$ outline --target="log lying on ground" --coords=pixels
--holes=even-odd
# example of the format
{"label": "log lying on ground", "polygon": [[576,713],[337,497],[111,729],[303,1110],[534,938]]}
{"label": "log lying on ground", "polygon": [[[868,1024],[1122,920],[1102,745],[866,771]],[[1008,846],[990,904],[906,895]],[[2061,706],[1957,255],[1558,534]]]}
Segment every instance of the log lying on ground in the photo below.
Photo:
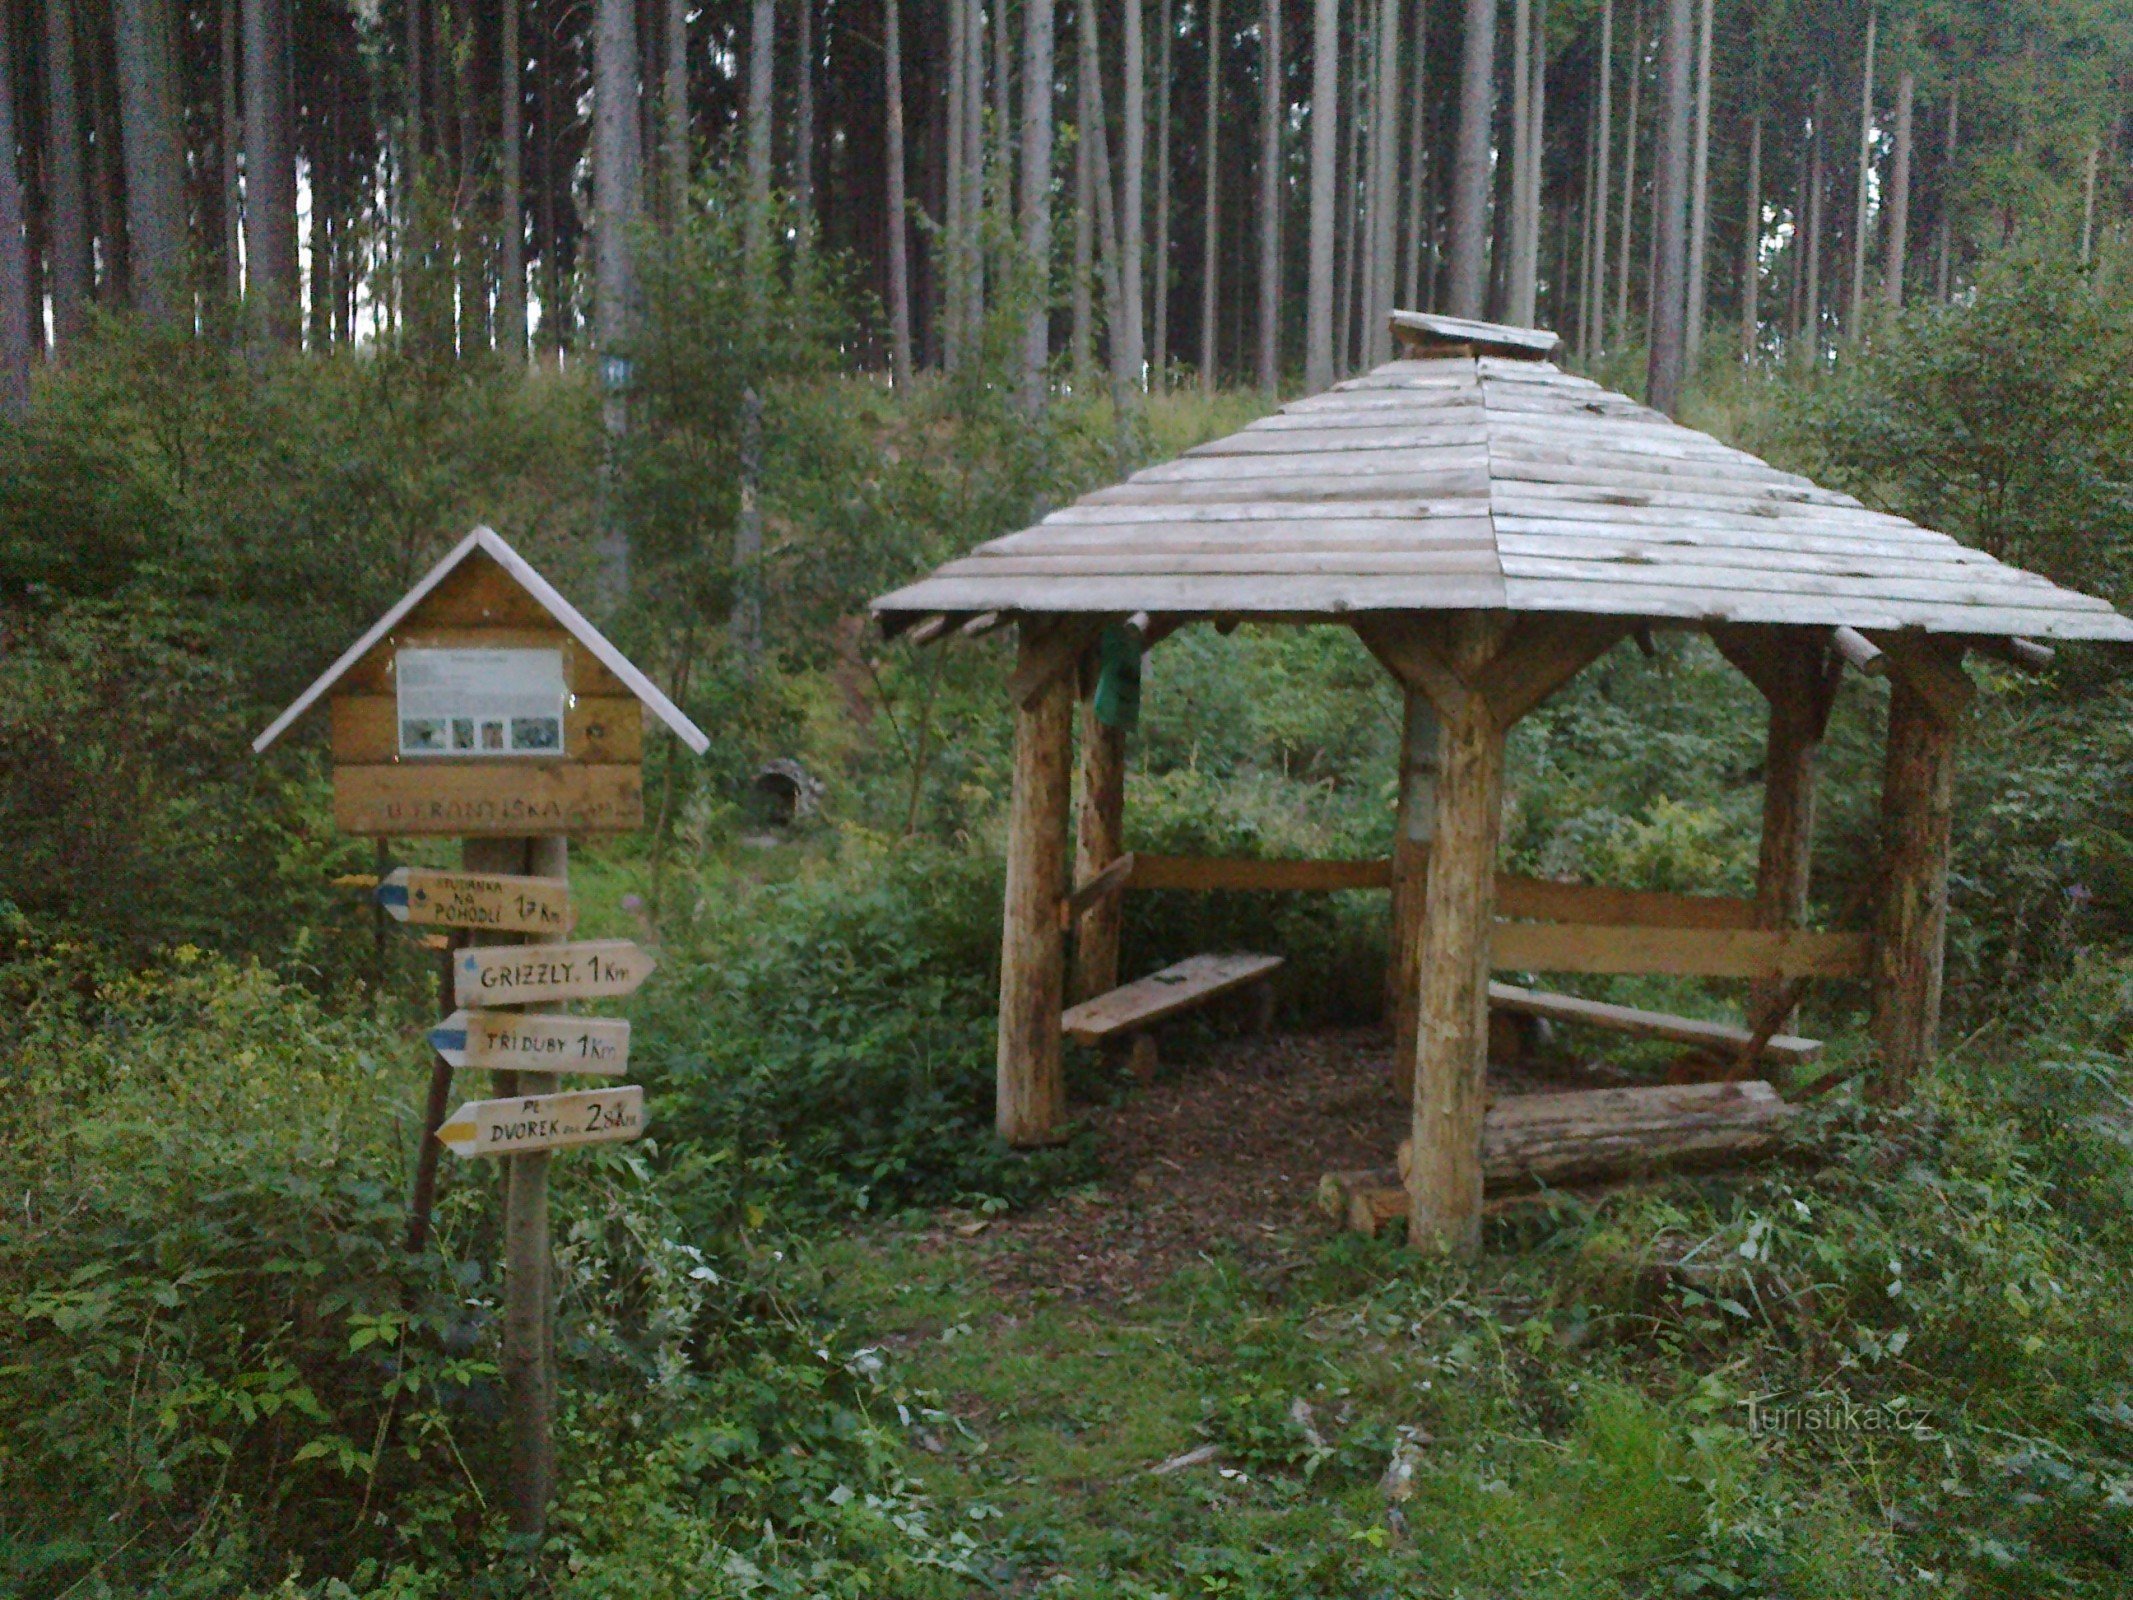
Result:
{"label": "log lying on ground", "polygon": [[[1617,1088],[1506,1097],[1490,1105],[1484,1121],[1484,1184],[1491,1195],[1618,1178],[1655,1170],[1679,1170],[1742,1164],[1767,1153],[1796,1112],[1766,1081]],[[1318,1188],[1321,1208],[1356,1231],[1371,1232],[1408,1212],[1404,1173],[1409,1147],[1402,1142],[1400,1167],[1326,1173]]]}

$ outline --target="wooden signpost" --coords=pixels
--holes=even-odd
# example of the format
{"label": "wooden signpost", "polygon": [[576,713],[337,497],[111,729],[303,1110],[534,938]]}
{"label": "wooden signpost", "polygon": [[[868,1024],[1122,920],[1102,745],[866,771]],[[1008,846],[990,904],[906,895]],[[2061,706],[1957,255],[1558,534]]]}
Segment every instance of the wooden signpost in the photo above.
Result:
{"label": "wooden signpost", "polygon": [[574,922],[567,880],[524,876],[457,873],[402,867],[394,869],[379,883],[374,895],[385,912],[397,921],[423,925],[558,935],[568,934]]}
{"label": "wooden signpost", "polygon": [[609,1089],[467,1102],[438,1130],[437,1138],[456,1154],[465,1157],[512,1154],[636,1139],[644,1132],[643,1088],[632,1085]]}
{"label": "wooden signpost", "polygon": [[[520,1074],[620,1076],[629,1061],[629,1023],[619,1019],[519,1014],[498,1007],[627,996],[653,971],[653,957],[626,940],[559,943],[575,926],[567,879],[567,835],[635,829],[643,820],[641,761],[646,709],[699,756],[709,745],[703,732],[491,529],[477,528],[436,565],[253,742],[261,752],[323,698],[330,708],[335,821],[344,832],[373,837],[459,835],[464,871],[394,868],[376,887],[382,909],[406,924],[466,930],[448,969],[455,1011],[429,1036],[435,1052],[411,1207],[409,1248],[424,1248],[440,1149],[502,1159],[505,1171],[505,1270],[501,1360],[511,1441],[510,1524],[515,1535],[540,1539],[554,1482],[547,1177],[549,1151],[643,1136],[643,1089],[630,1085],[522,1096]],[[497,1098],[466,1103],[447,1120],[454,1068],[490,1069]]]}
{"label": "wooden signpost", "polygon": [[546,1003],[629,996],[643,984],[655,966],[652,956],[627,939],[537,945],[470,946],[459,952],[454,961],[455,1003],[464,1007]]}
{"label": "wooden signpost", "polygon": [[434,1049],[451,1067],[523,1072],[564,1072],[618,1076],[628,1067],[630,1028],[628,1020],[461,1009],[455,1011],[427,1035]]}

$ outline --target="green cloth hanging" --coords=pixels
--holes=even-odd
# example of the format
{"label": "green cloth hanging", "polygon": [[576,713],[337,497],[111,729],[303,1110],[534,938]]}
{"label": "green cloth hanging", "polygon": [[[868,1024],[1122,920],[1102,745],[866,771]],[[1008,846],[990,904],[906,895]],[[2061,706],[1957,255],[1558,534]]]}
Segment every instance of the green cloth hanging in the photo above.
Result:
{"label": "green cloth hanging", "polygon": [[1097,721],[1106,728],[1130,730],[1137,726],[1141,688],[1141,644],[1138,632],[1122,624],[1109,624],[1102,630],[1098,643],[1098,675],[1092,703]]}

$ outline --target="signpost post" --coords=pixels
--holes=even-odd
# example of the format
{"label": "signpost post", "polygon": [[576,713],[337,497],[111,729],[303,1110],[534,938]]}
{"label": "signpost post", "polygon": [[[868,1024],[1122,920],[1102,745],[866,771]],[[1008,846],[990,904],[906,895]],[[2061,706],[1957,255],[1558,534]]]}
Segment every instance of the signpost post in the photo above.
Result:
{"label": "signpost post", "polygon": [[[625,939],[564,943],[576,920],[568,888],[568,835],[634,829],[643,823],[641,763],[646,708],[699,756],[709,739],[497,534],[478,527],[437,564],[253,742],[260,752],[323,698],[331,710],[335,821],[344,831],[371,837],[459,835],[461,871],[396,868],[377,883],[377,904],[399,922],[459,930],[449,957],[453,1012],[431,1035],[435,1056],[411,1207],[410,1249],[423,1248],[439,1149],[500,1158],[505,1170],[505,1272],[501,1362],[510,1432],[509,1520],[513,1533],[539,1541],[553,1485],[550,1265],[547,1166],[551,1150],[642,1136],[643,1090],[635,1084],[525,1096],[524,1074],[620,1077],[629,1062],[629,1023],[616,1019],[518,1013],[499,1008],[629,995],[653,971],[653,957]],[[454,1068],[489,1069],[495,1098],[467,1103],[446,1120]]]}

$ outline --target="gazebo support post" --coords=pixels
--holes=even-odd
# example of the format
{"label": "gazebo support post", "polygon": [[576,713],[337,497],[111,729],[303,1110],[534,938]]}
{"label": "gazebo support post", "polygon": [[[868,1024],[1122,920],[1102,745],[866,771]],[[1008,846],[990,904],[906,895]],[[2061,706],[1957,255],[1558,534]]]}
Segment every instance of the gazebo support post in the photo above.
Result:
{"label": "gazebo support post", "polygon": [[[1123,850],[1123,816],[1125,781],[1125,729],[1105,726],[1096,716],[1093,694],[1082,702],[1081,793],[1078,817],[1074,882],[1085,883],[1118,858]],[[1117,988],[1125,896],[1104,894],[1082,912],[1077,923],[1071,993],[1077,1004]]]}
{"label": "gazebo support post", "polygon": [[1506,732],[1517,720],[1624,635],[1628,623],[1580,617],[1533,617],[1514,622],[1504,613],[1474,611],[1429,618],[1376,616],[1356,624],[1363,641],[1403,685],[1428,697],[1440,719],[1435,814],[1420,939],[1409,1192],[1409,1242],[1414,1248],[1472,1255],[1479,1250],[1483,1194],[1482,1140],[1486,1104],[1487,1008]]}
{"label": "gazebo support post", "polygon": [[1868,1087],[1871,1098],[1885,1105],[1907,1100],[1935,1053],[1941,1003],[1954,776],[1961,716],[1972,689],[1960,666],[1961,648],[1930,640],[1900,640],[1882,634],[1874,640],[1890,653],[1892,669],[1882,801],[1882,888],[1872,962],[1871,1032],[1880,1068]]}
{"label": "gazebo support post", "polygon": [[1062,1136],[1065,1113],[1061,1032],[1066,954],[1060,907],[1067,891],[1067,819],[1071,794],[1074,664],[1078,642],[1068,623],[1023,624],[1012,688],[1015,700],[1015,745],[1007,850],[996,1077],[996,1127],[1001,1139],[1014,1146],[1050,1143]]}
{"label": "gazebo support post", "polygon": [[1436,787],[1439,759],[1439,730],[1436,714],[1425,693],[1404,687],[1404,710],[1395,837],[1392,859],[1391,934],[1387,976],[1386,1007],[1394,1038],[1393,1071],[1395,1085],[1402,1097],[1412,1097],[1419,976],[1419,952],[1430,850],[1435,828]]}
{"label": "gazebo support post", "polygon": [[[1808,907],[1818,754],[1834,695],[1840,663],[1832,655],[1826,630],[1713,628],[1713,638],[1721,652],[1768,701],[1763,812],[1755,895],[1758,926],[1774,930],[1804,926]],[[1772,1014],[1785,1006],[1787,986],[1782,980],[1759,979],[1751,982],[1747,1015],[1751,1028],[1789,1029],[1790,1016]]]}

